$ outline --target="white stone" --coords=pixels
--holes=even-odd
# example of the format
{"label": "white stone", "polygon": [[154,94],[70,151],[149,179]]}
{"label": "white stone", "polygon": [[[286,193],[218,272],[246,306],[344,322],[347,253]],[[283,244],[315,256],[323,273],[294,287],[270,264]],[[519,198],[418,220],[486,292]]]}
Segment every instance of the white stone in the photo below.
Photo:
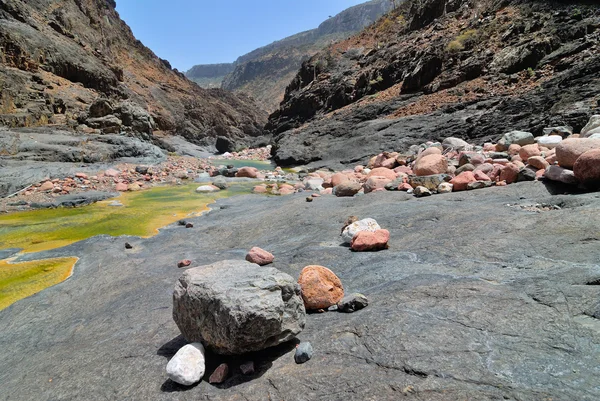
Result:
{"label": "white stone", "polygon": [[201,193],[207,193],[218,192],[220,189],[212,185],[202,185],[196,189],[196,192]]}
{"label": "white stone", "polygon": [[187,386],[195,384],[201,380],[205,372],[205,351],[204,346],[200,343],[191,343],[181,348],[168,363],[166,369],[168,377],[175,382]]}
{"label": "white stone", "polygon": [[308,190],[320,191],[324,189],[322,185],[323,185],[324,181],[322,178],[309,178],[305,183],[305,189]]}
{"label": "white stone", "polygon": [[442,193],[449,193],[453,191],[453,184],[447,183],[449,182],[444,182],[439,185],[437,189],[437,192],[441,194]]}
{"label": "white stone", "polygon": [[559,145],[562,141],[563,140],[561,136],[555,135],[551,135],[549,136],[545,136],[537,137],[536,140],[538,144],[539,145],[543,146],[549,149],[552,149]]}
{"label": "white stone", "polygon": [[457,151],[461,151],[464,150],[470,146],[467,142],[459,138],[452,137],[448,137],[443,140],[442,145],[444,149],[452,149]]}
{"label": "white stone", "polygon": [[588,123],[581,131],[581,136],[584,137],[588,137],[593,134],[600,133],[600,115],[593,115],[590,119]]}
{"label": "white stone", "polygon": [[355,234],[361,231],[368,231],[375,232],[381,228],[375,220],[371,218],[367,218],[362,220],[357,221],[349,225],[343,230],[342,234],[342,238],[345,243],[350,244]]}

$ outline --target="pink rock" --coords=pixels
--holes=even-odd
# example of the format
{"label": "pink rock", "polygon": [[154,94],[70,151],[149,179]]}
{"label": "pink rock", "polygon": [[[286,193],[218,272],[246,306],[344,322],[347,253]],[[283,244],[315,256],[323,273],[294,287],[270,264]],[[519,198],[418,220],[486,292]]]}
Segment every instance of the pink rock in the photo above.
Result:
{"label": "pink rock", "polygon": [[555,153],[551,155],[550,155],[545,158],[545,161],[550,165],[552,165],[556,163],[557,161],[557,157]]}
{"label": "pink rock", "polygon": [[187,267],[191,265],[192,261],[187,259],[185,259],[178,262],[177,267],[180,268]]}
{"label": "pink rock", "polygon": [[253,188],[253,193],[255,193],[262,194],[267,192],[267,187],[264,185],[258,185]]}
{"label": "pink rock", "polygon": [[545,171],[547,170],[543,169],[541,169],[536,171],[536,179],[539,180],[545,176]]}
{"label": "pink rock", "polygon": [[368,179],[363,186],[365,195],[367,193],[368,193],[372,192],[377,189],[384,189],[387,184],[391,182],[392,182],[392,180],[385,177],[379,176],[374,176],[369,178]]}
{"label": "pink rock", "polygon": [[519,171],[519,167],[515,164],[511,163],[508,163],[505,167],[500,174],[500,179],[501,181],[505,181],[507,184],[511,184],[517,181]]}
{"label": "pink rock", "polygon": [[475,170],[473,173],[477,181],[491,181],[490,177],[481,171],[479,171]]}
{"label": "pink rock", "polygon": [[580,138],[571,138],[562,141],[556,148],[556,154],[559,165],[564,168],[572,168],[579,157],[590,150],[600,148],[600,139]]}
{"label": "pink rock", "polygon": [[[290,195],[295,193],[296,192],[294,188],[282,187],[284,188],[280,188],[279,191],[280,195]],[[331,189],[330,187],[329,189]]]}
{"label": "pink rock", "polygon": [[358,173],[362,172],[364,170],[364,166],[360,165],[356,165],[358,166],[355,166],[354,171]]}
{"label": "pink rock", "polygon": [[87,174],[83,173],[77,173],[76,172],[75,177],[83,179],[88,179],[88,178]]}
{"label": "pink rock", "polygon": [[410,167],[406,166],[399,166],[394,169],[394,172],[399,173],[403,173],[408,175],[412,175],[413,174],[413,170]]}
{"label": "pink rock", "polygon": [[104,174],[109,177],[118,177],[120,173],[120,172],[114,169],[107,169]]}
{"label": "pink rock", "polygon": [[405,191],[412,190],[413,188],[411,185],[405,182],[403,183],[402,183],[398,186],[398,190],[401,191]]}
{"label": "pink rock", "polygon": [[389,230],[381,229],[374,232],[366,231],[359,231],[353,238],[351,244],[351,249],[358,252],[371,251],[376,251],[388,248],[388,244],[390,237]]}
{"label": "pink rock", "polygon": [[379,167],[381,167],[382,163],[388,158],[383,154],[379,154],[371,159],[367,167],[371,169]]}
{"label": "pink rock", "polygon": [[325,195],[331,195],[333,192],[333,188],[326,188],[322,190],[321,189],[320,194]]}
{"label": "pink rock", "polygon": [[520,156],[522,160],[527,160],[531,157],[536,156],[541,156],[541,152],[538,145],[536,144],[529,144],[531,145],[526,145],[521,147],[519,151],[519,156]]}
{"label": "pink rock", "polygon": [[497,183],[496,181],[496,186],[505,186],[507,185],[506,181],[498,181]]}
{"label": "pink rock", "polygon": [[218,384],[222,383],[226,380],[229,373],[229,368],[227,364],[226,363],[222,363],[222,364],[218,366],[209,378],[209,383],[214,384]]}
{"label": "pink rock", "polygon": [[521,146],[517,144],[511,144],[508,149],[508,154],[512,156],[518,155],[521,149]]}
{"label": "pink rock", "polygon": [[270,253],[258,247],[253,247],[246,256],[246,260],[252,263],[255,263],[262,266],[272,263],[275,257]]}
{"label": "pink rock", "polygon": [[514,161],[513,164],[515,164],[519,169],[519,170],[525,167],[525,165],[522,161],[518,160]]}
{"label": "pink rock", "polygon": [[439,148],[435,147],[429,147],[424,150],[418,155],[418,159],[419,159],[426,156],[434,154],[441,155],[442,153],[442,152]]}
{"label": "pink rock", "polygon": [[431,154],[423,157],[417,160],[414,167],[414,173],[418,176],[423,176],[441,174],[447,172],[448,164],[446,158],[440,154]]}
{"label": "pink rock", "polygon": [[495,144],[489,143],[485,143],[483,147],[483,151],[486,152],[491,152],[495,151]]}
{"label": "pink rock", "polygon": [[476,182],[477,180],[473,172],[469,171],[466,171],[461,173],[457,176],[453,178],[450,182],[453,186],[453,191],[462,191],[467,190],[468,184],[472,182]]}
{"label": "pink rock", "polygon": [[397,174],[394,171],[384,167],[380,167],[372,170],[371,171],[367,176],[368,178],[376,176],[383,177],[384,177],[390,180],[393,180],[397,178]]}
{"label": "pink rock", "polygon": [[534,167],[539,170],[540,169],[541,169],[545,170],[550,164],[541,156],[531,156],[527,161],[528,165]]}
{"label": "pink rock", "polygon": [[485,174],[487,175],[493,171],[494,169],[494,168],[493,164],[489,163],[485,163],[480,165],[475,168],[474,172],[480,171]]}
{"label": "pink rock", "polygon": [[236,177],[257,178],[259,172],[257,168],[251,167],[241,167],[236,174]]}
{"label": "pink rock", "polygon": [[115,188],[115,189],[120,192],[124,192],[128,190],[128,185],[126,183],[122,182],[119,183],[118,182]]}
{"label": "pink rock", "polygon": [[43,183],[39,188],[40,191],[47,191],[52,190],[54,189],[54,185],[51,181],[47,181]]}
{"label": "pink rock", "polygon": [[582,154],[577,160],[574,165],[573,171],[576,178],[587,187],[594,188],[600,187],[600,149],[592,149]]}
{"label": "pink rock", "polygon": [[388,158],[381,163],[381,167],[385,168],[392,169],[395,167],[396,163],[396,159],[394,158]]}
{"label": "pink rock", "polygon": [[349,180],[349,178],[347,174],[341,173],[335,173],[331,178],[331,183],[334,188],[343,182]]}

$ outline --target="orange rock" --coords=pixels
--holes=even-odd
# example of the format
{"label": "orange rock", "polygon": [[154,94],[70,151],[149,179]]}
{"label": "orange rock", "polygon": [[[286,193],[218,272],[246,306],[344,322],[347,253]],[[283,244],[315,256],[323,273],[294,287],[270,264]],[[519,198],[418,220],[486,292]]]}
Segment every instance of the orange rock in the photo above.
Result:
{"label": "orange rock", "polygon": [[419,176],[423,176],[441,174],[446,172],[448,167],[447,159],[443,155],[439,154],[429,154],[417,160],[414,167],[414,171],[415,175]]}
{"label": "orange rock", "polygon": [[536,156],[541,156],[541,152],[538,145],[536,144],[529,144],[531,145],[526,145],[522,147],[519,151],[519,155],[522,161],[523,160],[527,160],[531,157]]}
{"label": "orange rock", "polygon": [[528,159],[527,162],[530,166],[534,167],[537,169],[544,169],[550,165],[542,156],[533,156]]}
{"label": "orange rock", "polygon": [[54,185],[51,181],[47,181],[43,183],[39,188],[40,191],[47,191],[52,190],[54,189]]}
{"label": "orange rock", "polygon": [[[394,180],[389,179],[385,177],[377,176],[373,176],[368,179],[363,186],[365,195],[367,193],[368,193],[372,192],[378,189],[385,189],[385,185],[386,185]],[[392,170],[387,170],[390,171]]]}
{"label": "orange rock", "polygon": [[392,180],[396,179],[397,175],[394,171],[388,168],[383,167],[379,167],[372,170],[371,171],[367,176],[368,178],[376,176],[383,177],[388,178],[386,179]]}
{"label": "orange rock", "polygon": [[519,171],[519,167],[515,164],[511,163],[508,163],[505,167],[500,174],[500,181],[506,181],[507,185],[513,183],[517,181]]}
{"label": "orange rock", "polygon": [[298,281],[302,291],[302,297],[307,310],[325,309],[339,302],[344,297],[344,290],[340,279],[329,269],[325,267],[316,265],[311,265],[305,267],[300,274]]}
{"label": "orange rock", "polygon": [[349,178],[347,174],[341,173],[335,173],[331,178],[331,185],[334,187],[338,186],[340,184],[345,181],[349,180]]}
{"label": "orange rock", "polygon": [[519,154],[521,147],[520,145],[516,144],[511,144],[508,149],[508,154],[512,156],[519,155]]}

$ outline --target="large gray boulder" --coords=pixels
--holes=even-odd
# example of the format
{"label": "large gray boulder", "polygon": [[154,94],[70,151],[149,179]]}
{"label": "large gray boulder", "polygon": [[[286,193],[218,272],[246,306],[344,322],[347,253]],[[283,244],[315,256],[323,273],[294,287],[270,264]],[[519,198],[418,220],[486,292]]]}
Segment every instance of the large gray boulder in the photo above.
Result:
{"label": "large gray boulder", "polygon": [[219,354],[240,354],[264,349],[290,340],[303,330],[305,323],[305,309],[300,293],[300,288],[292,277],[274,268],[264,267],[245,261],[229,260],[187,270],[180,278],[176,284],[173,296],[173,317],[183,336],[190,342],[201,342]]}

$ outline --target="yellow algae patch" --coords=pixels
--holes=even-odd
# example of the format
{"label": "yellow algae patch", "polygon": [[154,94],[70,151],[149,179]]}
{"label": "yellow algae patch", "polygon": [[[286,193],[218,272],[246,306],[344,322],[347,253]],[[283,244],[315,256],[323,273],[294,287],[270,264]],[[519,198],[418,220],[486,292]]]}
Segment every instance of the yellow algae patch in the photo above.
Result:
{"label": "yellow algae patch", "polygon": [[[250,193],[250,185],[238,185],[228,190],[210,194],[199,194],[194,191],[199,184],[192,184],[183,186],[157,187],[145,191],[126,193],[115,199],[79,208],[70,208],[48,209],[14,213],[0,218],[0,249],[20,248],[26,253],[37,252],[61,247],[98,235],[105,234],[114,236],[127,235],[146,237],[156,235],[158,229],[186,217],[195,216],[208,209],[208,205],[218,199],[237,193]],[[116,200],[124,206],[110,206]]]}
{"label": "yellow algae patch", "polygon": [[34,294],[42,290],[66,280],[71,274],[74,266],[78,259],[74,257],[50,259],[37,261],[17,263],[12,264],[9,260],[0,260],[0,311],[13,303],[19,300]]}

